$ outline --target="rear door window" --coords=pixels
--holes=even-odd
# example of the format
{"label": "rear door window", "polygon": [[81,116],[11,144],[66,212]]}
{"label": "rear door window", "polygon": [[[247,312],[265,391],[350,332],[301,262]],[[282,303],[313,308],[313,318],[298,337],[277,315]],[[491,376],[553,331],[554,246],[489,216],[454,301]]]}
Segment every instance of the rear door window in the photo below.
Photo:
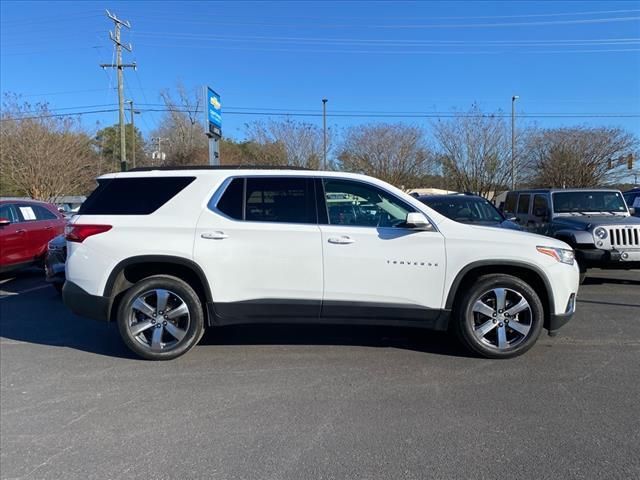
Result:
{"label": "rear door window", "polygon": [[505,213],[511,213],[511,214],[515,213],[516,209],[516,205],[518,197],[518,194],[514,192],[510,192],[512,193],[508,193],[505,202],[504,207],[503,209]]}
{"label": "rear door window", "polygon": [[0,218],[4,218],[8,219],[12,223],[17,223],[21,221],[17,213],[15,206],[12,204],[5,204],[0,206]]}
{"label": "rear door window", "polygon": [[527,215],[529,211],[530,198],[530,194],[521,194],[519,198],[517,212],[518,214]]}
{"label": "rear door window", "polygon": [[82,205],[78,213],[82,215],[149,215],[164,205],[187,186],[194,181],[196,177],[181,176],[179,177],[140,177],[105,179],[98,180],[98,186]]}
{"label": "rear door window", "polygon": [[313,179],[309,178],[285,177],[246,177],[244,216],[246,221],[286,223],[317,223],[317,219]]}

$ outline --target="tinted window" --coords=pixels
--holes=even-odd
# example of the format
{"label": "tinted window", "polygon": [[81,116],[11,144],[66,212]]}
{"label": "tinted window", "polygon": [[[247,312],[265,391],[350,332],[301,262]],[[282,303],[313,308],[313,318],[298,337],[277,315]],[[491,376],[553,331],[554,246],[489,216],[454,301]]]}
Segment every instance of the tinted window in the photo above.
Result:
{"label": "tinted window", "polygon": [[195,177],[140,177],[136,178],[123,178],[98,180],[98,186],[82,205],[78,213],[89,215],[144,215],[152,213],[162,206],[193,181]]}
{"label": "tinted window", "polygon": [[541,209],[545,211],[545,213],[548,209],[548,201],[545,195],[535,195],[534,198],[534,202],[533,209],[534,215],[541,212],[536,211]]}
{"label": "tinted window", "polygon": [[54,220],[59,218],[55,215],[50,211],[44,207],[40,206],[33,206],[33,210],[35,213],[37,221],[38,220]]}
{"label": "tinted window", "polygon": [[530,199],[530,195],[528,194],[521,194],[519,198],[518,205],[517,213],[520,214],[528,214],[529,210]]}
{"label": "tinted window", "polygon": [[276,178],[267,177],[263,178],[246,178],[246,193],[245,220],[252,221],[287,223],[317,223],[316,211],[314,197],[313,180],[305,178],[285,177]]}
{"label": "tinted window", "polygon": [[510,213],[515,213],[517,199],[518,197],[517,193],[508,193],[506,199],[505,204],[503,210]]}
{"label": "tinted window", "polygon": [[406,220],[407,213],[416,211],[413,208],[377,187],[359,182],[344,180],[324,180],[325,196],[329,223],[333,225],[346,225],[376,227],[390,227],[403,226]]}
{"label": "tinted window", "polygon": [[8,219],[12,223],[16,223],[20,221],[14,205],[10,204],[0,205],[0,218],[4,218]]}
{"label": "tinted window", "polygon": [[217,204],[217,209],[226,215],[234,219],[241,220],[243,219],[243,209],[242,209],[244,189],[244,179],[236,178],[228,185],[224,193]]}
{"label": "tinted window", "polygon": [[504,219],[497,209],[486,199],[461,195],[457,196],[442,195],[435,197],[429,197],[419,199],[424,203],[448,218],[464,223],[502,222]]}

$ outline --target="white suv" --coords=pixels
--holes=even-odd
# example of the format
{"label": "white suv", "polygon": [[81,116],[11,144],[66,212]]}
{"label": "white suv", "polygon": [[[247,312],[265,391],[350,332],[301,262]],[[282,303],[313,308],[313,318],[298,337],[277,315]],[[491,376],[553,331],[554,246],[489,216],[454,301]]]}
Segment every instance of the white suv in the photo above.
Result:
{"label": "white suv", "polygon": [[527,233],[461,224],[444,217],[411,196],[382,181],[362,175],[312,170],[202,167],[195,169],[147,169],[101,176],[98,185],[67,228],[68,252],[63,300],[76,314],[117,322],[124,342],[137,354],[150,360],[171,359],[185,353],[199,341],[206,326],[259,322],[400,325],[455,330],[464,343],[476,353],[491,358],[509,358],[529,350],[545,326],[552,335],[573,316],[580,275],[570,247],[561,241]]}

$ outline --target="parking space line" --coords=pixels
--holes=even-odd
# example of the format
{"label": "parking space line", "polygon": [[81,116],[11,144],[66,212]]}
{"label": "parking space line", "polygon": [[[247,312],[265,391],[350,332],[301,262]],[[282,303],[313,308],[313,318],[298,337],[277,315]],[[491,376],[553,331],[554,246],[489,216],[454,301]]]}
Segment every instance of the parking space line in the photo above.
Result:
{"label": "parking space line", "polygon": [[16,292],[12,292],[1,290],[0,291],[0,299],[7,298],[18,295],[28,293],[46,288],[50,288],[48,284],[43,284],[45,285],[41,285]]}

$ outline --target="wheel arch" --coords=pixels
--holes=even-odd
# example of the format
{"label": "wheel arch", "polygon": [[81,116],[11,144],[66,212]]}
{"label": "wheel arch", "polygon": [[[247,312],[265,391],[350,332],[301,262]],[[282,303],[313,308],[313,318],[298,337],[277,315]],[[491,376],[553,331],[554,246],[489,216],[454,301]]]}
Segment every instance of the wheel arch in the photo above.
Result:
{"label": "wheel arch", "polygon": [[470,285],[481,276],[489,274],[497,274],[501,273],[514,276],[527,282],[540,296],[544,309],[544,327],[548,329],[550,316],[555,312],[555,306],[553,292],[550,282],[542,270],[535,265],[524,262],[512,261],[504,261],[486,260],[471,263],[462,268],[456,275],[451,285],[446,299],[445,306],[446,310],[452,310],[456,304],[456,300],[460,297],[465,290],[465,286]]}
{"label": "wheel arch", "polygon": [[114,314],[117,310],[119,302],[126,291],[138,281],[153,275],[164,274],[174,276],[183,280],[192,286],[201,299],[204,307],[213,303],[211,291],[205,274],[197,263],[184,257],[165,255],[142,255],[127,258],[119,262],[112,270],[105,284],[103,296],[110,298],[109,312],[109,319],[112,320]]}

